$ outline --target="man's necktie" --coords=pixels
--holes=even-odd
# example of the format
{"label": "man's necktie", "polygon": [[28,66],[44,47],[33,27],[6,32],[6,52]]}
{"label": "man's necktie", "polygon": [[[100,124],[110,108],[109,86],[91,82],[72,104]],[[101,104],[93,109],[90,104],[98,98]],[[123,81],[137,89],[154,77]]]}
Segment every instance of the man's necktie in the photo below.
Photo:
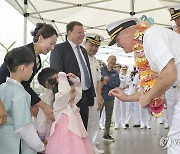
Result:
{"label": "man's necktie", "polygon": [[85,84],[87,88],[90,88],[91,84],[90,76],[89,75],[88,69],[82,56],[80,52],[80,47],[78,46],[76,46],[78,55],[79,57],[80,62],[82,66],[84,73],[85,80]]}

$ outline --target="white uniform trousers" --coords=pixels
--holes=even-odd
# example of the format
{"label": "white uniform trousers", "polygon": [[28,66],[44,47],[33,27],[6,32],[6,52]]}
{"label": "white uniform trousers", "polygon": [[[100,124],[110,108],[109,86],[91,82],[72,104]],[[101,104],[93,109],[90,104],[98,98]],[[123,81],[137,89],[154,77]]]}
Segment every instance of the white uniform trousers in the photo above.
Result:
{"label": "white uniform trousers", "polygon": [[121,126],[124,127],[125,127],[126,115],[126,102],[121,102],[120,100],[120,108],[121,122]]}
{"label": "white uniform trousers", "polygon": [[140,123],[141,127],[145,127],[145,126],[149,127],[151,122],[151,116],[149,112],[149,109],[147,108],[142,108],[141,106],[140,113]]}
{"label": "white uniform trousers", "polygon": [[88,126],[87,129],[89,139],[93,147],[95,145],[97,136],[99,131],[99,125],[100,115],[100,111],[97,111],[98,107],[97,99],[95,99],[95,101],[94,106],[90,107],[89,110]]}
{"label": "white uniform trousers", "polygon": [[[121,111],[120,109],[121,113],[121,125],[124,129],[126,122],[125,124],[126,121],[126,117],[127,107],[126,103],[127,105],[127,102],[121,102],[120,100],[120,107]],[[128,89],[127,87],[124,91],[125,94],[128,94]]]}
{"label": "white uniform trousers", "polygon": [[114,118],[115,122],[115,128],[119,128],[119,126],[121,123],[121,117],[120,113],[121,115],[120,106],[120,102],[115,96],[114,105],[114,116],[115,120]]}
{"label": "white uniform trousers", "polygon": [[174,108],[177,102],[176,95],[176,88],[171,87],[166,91],[165,96],[167,104],[167,116],[169,128],[171,125],[172,119],[174,111]]}
{"label": "white uniform trousers", "polygon": [[126,117],[125,124],[129,124],[130,122],[131,117],[133,112],[134,103],[132,102],[128,102],[124,103],[126,104]]}
{"label": "white uniform trousers", "polygon": [[99,125],[101,129],[102,125],[104,128],[105,122],[105,116],[106,118],[105,113],[105,107],[103,107],[103,109],[101,113],[101,118],[100,116]]}
{"label": "white uniform trousers", "polygon": [[[165,108],[164,113],[161,117],[158,118],[158,123],[162,124],[163,122],[165,125],[166,126],[170,126],[167,124],[169,124],[168,120],[167,109],[166,110]],[[171,116],[172,116],[172,115],[171,114]]]}
{"label": "white uniform trousers", "polygon": [[140,112],[141,106],[139,102],[134,102],[134,124],[136,125],[140,125]]}
{"label": "white uniform trousers", "polygon": [[174,109],[174,111],[171,124],[170,129],[168,135],[171,141],[171,144],[168,149],[168,154],[179,154],[180,152],[180,88],[177,88],[176,91],[176,97],[175,97],[177,101],[175,102],[178,102],[173,104],[175,104]]}

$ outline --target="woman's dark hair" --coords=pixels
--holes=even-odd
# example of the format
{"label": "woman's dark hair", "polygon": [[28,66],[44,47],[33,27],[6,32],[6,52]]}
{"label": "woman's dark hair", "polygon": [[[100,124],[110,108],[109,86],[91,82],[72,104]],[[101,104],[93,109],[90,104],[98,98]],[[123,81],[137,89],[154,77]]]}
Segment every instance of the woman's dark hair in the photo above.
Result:
{"label": "woman's dark hair", "polygon": [[52,25],[44,23],[37,23],[36,26],[35,30],[31,32],[31,34],[34,38],[33,37],[33,42],[35,43],[37,42],[40,35],[42,35],[44,39],[48,38],[54,35],[55,34],[58,38],[58,34],[57,32]]}
{"label": "woman's dark hair", "polygon": [[73,31],[73,30],[76,25],[79,26],[83,26],[83,24],[77,21],[73,21],[69,23],[66,25],[66,29],[67,35],[69,31]]}
{"label": "woman's dark hair", "polygon": [[10,72],[16,72],[17,68],[21,65],[28,65],[35,62],[35,56],[32,51],[28,48],[24,46],[22,47],[15,48],[7,53],[4,59],[4,63],[5,63]]}
{"label": "woman's dark hair", "polygon": [[47,68],[42,69],[42,70],[38,75],[37,79],[38,81],[42,86],[46,88],[45,82],[46,83],[47,82],[51,85],[53,86],[57,81],[57,80],[52,78],[54,75],[58,73],[55,69],[49,67]]}

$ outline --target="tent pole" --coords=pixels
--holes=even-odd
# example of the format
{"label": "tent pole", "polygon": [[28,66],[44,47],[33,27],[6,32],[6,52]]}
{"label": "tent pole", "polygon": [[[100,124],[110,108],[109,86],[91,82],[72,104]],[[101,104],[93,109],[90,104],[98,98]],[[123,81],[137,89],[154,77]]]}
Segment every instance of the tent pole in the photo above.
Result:
{"label": "tent pole", "polygon": [[133,16],[135,15],[134,8],[134,1],[136,0],[131,0],[131,10],[130,15]]}
{"label": "tent pole", "polygon": [[26,45],[27,39],[27,19],[28,15],[27,10],[27,0],[24,0],[24,26],[23,39],[23,45]]}

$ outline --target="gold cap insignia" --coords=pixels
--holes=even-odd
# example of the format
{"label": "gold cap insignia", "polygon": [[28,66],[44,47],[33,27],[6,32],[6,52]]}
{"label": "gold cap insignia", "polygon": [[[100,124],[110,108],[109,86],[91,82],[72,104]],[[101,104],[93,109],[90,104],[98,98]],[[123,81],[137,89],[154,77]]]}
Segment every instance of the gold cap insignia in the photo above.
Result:
{"label": "gold cap insignia", "polygon": [[96,34],[95,39],[96,41],[100,41],[100,37],[97,35]]}
{"label": "gold cap insignia", "polygon": [[174,8],[170,8],[169,11],[171,15],[175,13],[175,9]]}

